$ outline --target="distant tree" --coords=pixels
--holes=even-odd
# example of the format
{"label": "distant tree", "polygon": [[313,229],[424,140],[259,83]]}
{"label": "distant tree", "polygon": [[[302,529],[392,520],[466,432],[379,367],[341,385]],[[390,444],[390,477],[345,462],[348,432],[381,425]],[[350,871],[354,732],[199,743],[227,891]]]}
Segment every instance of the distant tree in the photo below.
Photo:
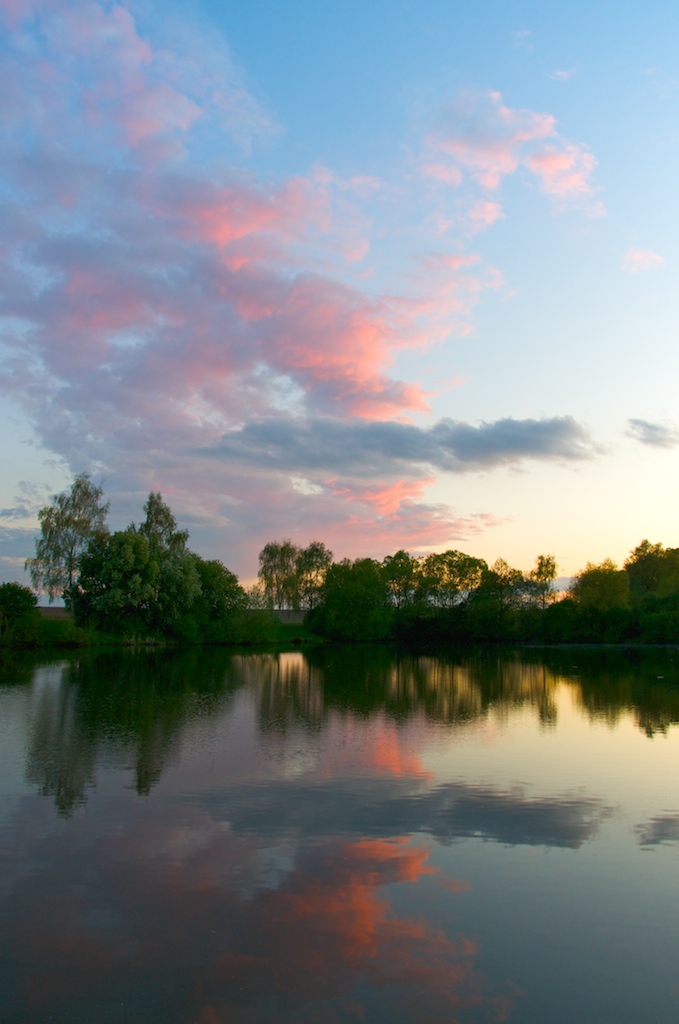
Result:
{"label": "distant tree", "polygon": [[322,589],[328,569],[332,563],[333,554],[322,542],[312,541],[306,548],[299,550],[295,559],[295,569],[297,580],[297,590],[299,597],[299,603],[302,608],[313,610],[319,602]]}
{"label": "distant tree", "polygon": [[62,595],[67,606],[71,607],[77,592],[77,588],[80,560],[92,540],[107,534],[106,519],[110,503],[102,501],[103,489],[94,484],[86,472],[76,476],[70,490],[54,496],[52,504],[42,508],[38,514],[41,530],[41,537],[35,541],[36,557],[26,561],[25,568],[29,570],[34,589],[47,591],[51,604],[55,597]]}
{"label": "distant tree", "polygon": [[247,601],[247,608],[254,610],[262,610],[269,609],[269,605],[266,597],[263,585],[260,581],[244,589],[245,590]]}
{"label": "distant tree", "polygon": [[585,569],[576,574],[570,588],[570,594],[577,603],[583,607],[594,608],[604,612],[614,609],[626,608],[629,604],[630,577],[627,573],[618,569],[617,565],[609,558],[598,565],[588,562]]}
{"label": "distant tree", "polygon": [[6,631],[29,621],[34,614],[37,603],[37,597],[31,589],[21,584],[14,582],[0,583],[0,637],[4,635]]}
{"label": "distant tree", "polygon": [[540,606],[544,609],[549,601],[554,599],[553,582],[556,577],[557,567],[554,555],[537,555],[535,567],[528,576],[526,590],[528,595],[538,602]]}
{"label": "distant tree", "polygon": [[675,548],[665,549],[661,543],[653,544],[644,539],[630,554],[624,564],[624,569],[630,580],[633,596],[641,598],[651,594],[660,597],[665,597],[679,589],[679,549]]}
{"label": "distant tree", "polygon": [[314,620],[315,627],[320,633],[333,639],[362,641],[383,639],[389,635],[393,619],[393,609],[388,588],[380,564],[369,557],[352,562],[346,559],[329,567],[324,584],[321,603]]}
{"label": "distant tree", "polygon": [[467,603],[465,622],[469,630],[470,637],[480,640],[509,640],[515,638],[518,630],[518,611],[525,599],[525,579],[521,571],[513,568],[502,558],[498,558],[492,566],[484,568],[480,585],[473,591]]}
{"label": "distant tree", "polygon": [[425,558],[422,565],[421,584],[429,600],[437,607],[451,607],[468,598],[470,594],[480,586],[488,567],[484,560],[473,557],[457,550],[449,550],[442,553],[434,553]]}
{"label": "distant tree", "polygon": [[297,609],[301,606],[298,584],[297,559],[301,551],[290,539],[281,541],[267,543],[259,554],[259,565],[258,576],[262,583],[267,604],[269,608],[283,609],[288,608]]}
{"label": "distant tree", "polygon": [[420,571],[420,560],[401,549],[394,554],[386,556],[382,562],[382,574],[388,588],[394,608],[403,609],[413,605],[419,588],[421,572]]}
{"label": "distant tree", "polygon": [[511,567],[503,558],[498,558],[493,564],[493,566],[485,571],[482,578],[481,587],[485,594],[494,598],[501,614],[511,607],[515,607],[521,603],[525,592],[525,579],[521,571]]}

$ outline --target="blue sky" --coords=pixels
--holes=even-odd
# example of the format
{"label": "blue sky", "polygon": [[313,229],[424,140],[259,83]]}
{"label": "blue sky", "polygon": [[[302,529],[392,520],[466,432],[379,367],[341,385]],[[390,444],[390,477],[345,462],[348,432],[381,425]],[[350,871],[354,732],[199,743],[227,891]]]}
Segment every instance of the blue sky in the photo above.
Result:
{"label": "blue sky", "polygon": [[148,490],[161,489],[201,555],[220,558],[245,579],[255,576],[258,550],[270,539],[323,540],[341,557],[456,548],[528,569],[539,552],[555,553],[562,576],[609,556],[619,561],[644,537],[677,547],[677,310],[676,171],[679,153],[678,9],[669,3],[543,5],[476,2],[172,4],[0,0],[2,75],[0,189],[0,427],[4,441],[0,485],[0,579],[22,579],[42,503],[84,469],[105,484],[114,528],[139,518]]}

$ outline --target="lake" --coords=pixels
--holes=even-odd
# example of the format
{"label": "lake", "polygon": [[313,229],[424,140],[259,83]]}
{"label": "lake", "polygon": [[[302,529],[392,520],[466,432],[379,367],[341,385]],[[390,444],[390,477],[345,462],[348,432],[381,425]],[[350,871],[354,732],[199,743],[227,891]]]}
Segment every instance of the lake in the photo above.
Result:
{"label": "lake", "polygon": [[460,650],[415,656],[383,647],[327,647],[280,653],[240,653],[217,648],[155,653],[69,653],[50,660],[30,653],[3,652],[0,664],[0,1020],[5,1024],[305,1024],[509,1021],[518,1024],[675,1024],[679,1011],[679,652],[672,650]]}

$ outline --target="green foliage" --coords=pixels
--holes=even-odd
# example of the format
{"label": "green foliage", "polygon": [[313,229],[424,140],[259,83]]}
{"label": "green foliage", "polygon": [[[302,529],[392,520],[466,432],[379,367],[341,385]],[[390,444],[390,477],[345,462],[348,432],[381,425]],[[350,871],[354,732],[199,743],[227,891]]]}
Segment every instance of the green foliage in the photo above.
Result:
{"label": "green foliage", "polygon": [[587,563],[586,568],[576,575],[570,589],[571,596],[584,607],[605,611],[616,608],[628,608],[629,602],[630,576],[624,571],[620,571],[615,563],[610,559],[606,559],[600,564]]}
{"label": "green foliage", "polygon": [[313,541],[305,548],[299,548],[290,539],[266,543],[259,555],[259,565],[258,576],[262,590],[264,606],[270,609],[314,609],[318,604],[325,577],[333,557],[332,553],[322,542]]}
{"label": "green foliage", "polygon": [[679,644],[679,608],[676,599],[668,601],[658,601],[646,606],[642,611],[639,617],[639,639],[644,643],[667,644]]}
{"label": "green foliage", "polygon": [[15,582],[0,583],[0,619],[6,626],[32,613],[37,605],[37,596],[29,587]]}
{"label": "green foliage", "polygon": [[467,599],[471,593],[479,587],[488,568],[484,560],[473,557],[457,550],[449,550],[442,553],[431,554],[423,560],[420,584],[424,595],[428,601],[436,607],[449,608]]}
{"label": "green foliage", "polygon": [[154,605],[158,591],[160,566],[157,559],[152,557],[148,538],[131,529],[114,533],[111,537],[96,539],[82,558],[79,595],[76,604],[76,613],[79,621],[86,622],[108,632],[134,636],[144,636],[150,632]]}
{"label": "green foliage", "polygon": [[653,544],[644,539],[630,554],[624,565],[624,569],[629,577],[632,598],[638,600],[650,595],[665,597],[679,590],[679,548],[665,549],[661,543]]}
{"label": "green foliage", "polygon": [[188,550],[171,550],[159,552],[155,555],[158,567],[157,588],[150,618],[151,634],[170,637],[185,638],[192,641],[198,639],[193,622],[186,632],[195,601],[201,596],[201,583],[196,564],[196,556]]}
{"label": "green foliage", "polygon": [[322,542],[312,541],[307,547],[298,551],[295,561],[295,574],[300,607],[305,609],[312,610],[318,605],[325,578],[333,559],[333,554]]}
{"label": "green foliage", "polygon": [[268,543],[259,554],[259,585],[247,595],[234,575],[219,560],[204,560],[187,548],[188,531],[179,529],[174,515],[158,491],[149,493],[142,523],[110,536],[105,525],[109,506],[87,474],[78,475],[71,486],[40,511],[41,537],[36,540],[36,558],[26,561],[35,587],[46,589],[51,599],[62,593],[77,622],[57,623],[42,621],[35,611],[36,597],[30,589],[17,584],[0,584],[0,635],[4,642],[69,643],[93,642],[82,626],[131,639],[168,639],[187,642],[278,642],[282,628],[271,609],[307,609],[309,628],[331,639],[365,641],[390,637],[414,643],[452,643],[482,641],[679,643],[679,549],[643,541],[631,552],[621,571],[609,558],[598,565],[589,563],[574,579],[568,596],[560,601],[552,588],[557,569],[554,555],[539,555],[527,576],[500,558],[493,565],[454,549],[418,558],[401,549],[379,562],[366,557],[332,564],[332,553],[318,540],[301,549],[290,540]]}
{"label": "green foliage", "polygon": [[552,555],[539,555],[536,559],[536,564],[526,580],[526,593],[529,598],[538,602],[540,606],[544,609],[549,601],[554,600],[555,594],[552,588],[553,581],[556,577],[557,569],[556,558]]}
{"label": "green foliage", "polygon": [[201,582],[197,567],[197,557],[185,548],[189,532],[178,530],[176,519],[159,493],[152,491],[144,507],[146,517],[138,528],[134,525],[109,537],[95,538],[82,560],[79,590],[75,607],[78,620],[90,623],[108,632],[122,634],[130,638],[182,637],[187,640],[196,638],[196,625],[189,621],[188,614],[201,593]]}
{"label": "green foliage", "polygon": [[237,606],[244,607],[245,597],[234,575],[218,562],[205,562],[186,548],[188,533],[177,529],[175,517],[158,493],[151,493],[145,506],[146,518],[139,527],[132,526],[109,537],[96,537],[81,561],[80,583],[76,605],[77,619],[111,633],[121,634],[130,639],[169,638],[193,642],[200,640],[212,641],[227,627],[220,615],[232,617]]}
{"label": "green foliage", "polygon": [[36,614],[37,597],[31,589],[21,584],[14,582],[0,583],[0,639],[5,640],[25,641],[33,636],[36,630]]}
{"label": "green foliage", "polygon": [[152,553],[159,551],[169,553],[178,554],[185,550],[189,535],[187,530],[181,531],[177,529],[177,522],[169,507],[163,500],[160,492],[151,492],[144,506],[145,518],[137,529],[134,525],[130,528],[146,538]]}
{"label": "green foliage", "polygon": [[420,583],[421,573],[419,560],[402,549],[392,555],[386,556],[382,563],[382,576],[387,585],[393,606],[399,610],[412,607],[421,588]]}
{"label": "green foliage", "polygon": [[314,629],[322,635],[337,640],[367,641],[384,639],[390,634],[393,617],[393,612],[388,585],[379,563],[369,558],[352,561],[346,559],[329,567],[325,580],[321,603],[312,621]]}
{"label": "green foliage", "polygon": [[204,642],[231,642],[242,636],[244,615],[248,603],[246,593],[239,583],[236,575],[229,570],[219,560],[205,560],[194,554],[194,562],[200,584],[200,593],[193,604],[191,615],[198,637]]}
{"label": "green foliage", "polygon": [[517,610],[525,599],[525,579],[520,571],[511,567],[504,559],[498,558],[491,568],[486,567],[482,573],[480,584],[469,598],[468,625],[471,638],[478,640],[510,640],[516,638],[518,631],[518,619]]}
{"label": "green foliage", "polygon": [[290,539],[267,543],[259,554],[259,565],[258,576],[263,586],[266,603],[269,608],[284,609],[299,609],[300,605],[296,563],[300,551]]}
{"label": "green foliage", "polygon": [[25,568],[29,570],[34,589],[47,591],[51,604],[55,597],[63,595],[67,607],[71,605],[76,592],[81,558],[91,541],[107,534],[106,521],[110,502],[102,502],[103,489],[93,484],[87,472],[77,475],[69,491],[54,496],[52,504],[41,509],[38,515],[42,536],[36,540],[36,558],[26,560]]}

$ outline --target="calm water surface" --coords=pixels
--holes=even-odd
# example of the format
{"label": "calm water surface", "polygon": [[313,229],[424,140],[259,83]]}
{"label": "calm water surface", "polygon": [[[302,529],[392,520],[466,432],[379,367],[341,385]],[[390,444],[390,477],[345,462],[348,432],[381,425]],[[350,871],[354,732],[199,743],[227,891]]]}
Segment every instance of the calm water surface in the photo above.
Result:
{"label": "calm water surface", "polygon": [[212,650],[165,654],[76,655],[51,662],[4,654],[0,667],[0,1020],[5,1024],[177,1024],[508,1021],[523,1024],[669,1024],[679,1017],[679,653],[671,651],[450,652],[440,657],[400,655],[384,648],[322,649],[308,653],[238,654]]}

